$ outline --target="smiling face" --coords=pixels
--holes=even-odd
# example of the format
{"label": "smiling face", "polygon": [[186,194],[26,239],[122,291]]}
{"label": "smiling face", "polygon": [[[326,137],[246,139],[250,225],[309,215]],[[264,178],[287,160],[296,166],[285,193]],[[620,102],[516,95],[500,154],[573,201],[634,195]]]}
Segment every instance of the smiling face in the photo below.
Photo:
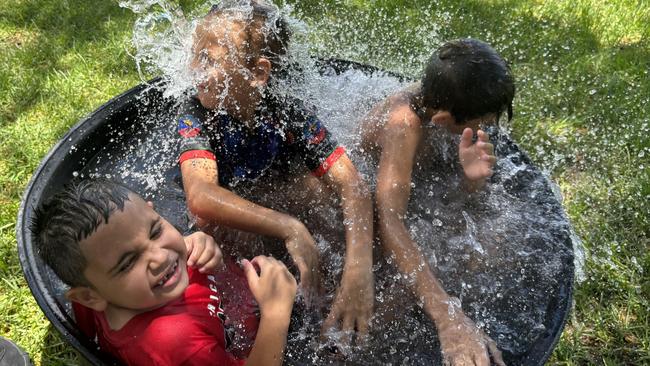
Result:
{"label": "smiling face", "polygon": [[186,268],[187,253],[183,237],[173,226],[154,211],[151,204],[134,195],[130,195],[124,206],[124,211],[117,210],[110,216],[108,222],[100,224],[96,231],[80,242],[80,248],[88,264],[83,274],[92,285],[93,297],[99,297],[87,305],[82,298],[79,302],[100,311],[104,307],[110,322],[111,313],[116,311],[132,315],[159,307],[181,296],[188,285],[188,276]]}

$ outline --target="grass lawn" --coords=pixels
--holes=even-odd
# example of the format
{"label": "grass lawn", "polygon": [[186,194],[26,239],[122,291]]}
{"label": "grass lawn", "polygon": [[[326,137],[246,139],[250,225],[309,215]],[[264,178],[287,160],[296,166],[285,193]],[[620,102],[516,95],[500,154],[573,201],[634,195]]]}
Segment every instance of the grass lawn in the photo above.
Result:
{"label": "grass lawn", "polygon": [[[459,1],[383,0],[292,0],[293,13],[315,30],[308,36],[315,54],[348,58],[416,76],[432,49],[443,40],[467,36],[487,40],[512,63],[518,86],[512,130],[515,139],[563,190],[565,208],[586,250],[583,280],[576,287],[574,309],[550,363],[572,365],[633,365],[650,364],[650,127],[650,1],[614,0],[509,0]],[[131,30],[136,15],[117,6],[117,1],[95,0],[3,0],[0,7],[0,160],[0,335],[12,339],[28,351],[36,365],[79,364],[79,357],[63,342],[36,305],[22,275],[16,252],[15,225],[21,194],[41,158],[71,125],[106,101],[141,82],[131,55]],[[199,1],[179,1],[184,10],[194,8]]]}

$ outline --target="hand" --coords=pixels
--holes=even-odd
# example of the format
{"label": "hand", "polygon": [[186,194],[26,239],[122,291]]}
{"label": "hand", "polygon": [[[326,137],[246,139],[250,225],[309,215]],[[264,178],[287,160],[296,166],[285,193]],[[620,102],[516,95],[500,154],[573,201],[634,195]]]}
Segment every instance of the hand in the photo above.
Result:
{"label": "hand", "polygon": [[187,265],[191,267],[199,268],[199,272],[203,273],[208,272],[213,272],[224,267],[223,255],[221,250],[215,241],[213,237],[202,232],[198,231],[188,236],[184,237],[188,256]]}
{"label": "hand", "polygon": [[490,366],[490,355],[495,364],[501,366],[505,366],[502,356],[495,342],[476,326],[473,321],[464,314],[460,308],[454,308],[454,315],[449,315],[448,319],[436,322],[445,366],[446,365],[459,366]]}
{"label": "hand", "polygon": [[351,271],[345,271],[341,283],[334,300],[329,314],[321,329],[321,337],[326,337],[341,321],[343,334],[341,341],[344,347],[349,345],[350,340],[349,336],[353,333],[354,329],[358,330],[356,341],[357,345],[364,343],[368,332],[368,325],[373,312],[374,298],[374,280],[371,266],[362,266],[365,268],[358,268]]}
{"label": "hand", "polygon": [[289,237],[285,239],[285,244],[287,249],[298,269],[300,273],[300,286],[303,292],[304,298],[307,305],[311,305],[319,291],[320,287],[320,278],[319,253],[314,240],[310,233],[302,223],[298,222],[293,228]]}
{"label": "hand", "polygon": [[[285,317],[288,319],[291,313],[296,293],[297,287],[296,281],[283,263],[271,257],[261,256],[257,256],[251,261],[243,259],[243,269],[248,281],[249,287],[260,308],[261,315],[265,317]],[[258,275],[256,268],[260,270]]]}
{"label": "hand", "polygon": [[459,155],[460,161],[467,179],[473,182],[483,180],[489,177],[493,174],[493,168],[496,162],[493,145],[489,141],[489,135],[480,129],[477,133],[478,139],[476,143],[472,143],[473,132],[471,128],[467,128],[462,132],[459,148]]}

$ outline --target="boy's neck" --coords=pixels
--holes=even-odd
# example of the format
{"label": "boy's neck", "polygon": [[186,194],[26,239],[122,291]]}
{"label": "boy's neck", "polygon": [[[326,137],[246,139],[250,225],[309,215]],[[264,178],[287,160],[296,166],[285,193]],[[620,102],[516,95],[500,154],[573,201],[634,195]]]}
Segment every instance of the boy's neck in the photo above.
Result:
{"label": "boy's neck", "polygon": [[425,116],[426,110],[424,106],[422,90],[420,81],[408,87],[407,91],[409,94],[409,104],[411,109],[422,119],[426,118],[430,118],[432,116]]}
{"label": "boy's neck", "polygon": [[262,98],[251,98],[250,102],[236,110],[229,114],[234,117],[245,126],[249,129],[253,129],[256,125],[256,121],[257,111],[259,106],[262,101]]}
{"label": "boy's neck", "polygon": [[148,309],[130,309],[117,306],[113,304],[109,304],[104,311],[104,315],[109,326],[111,330],[118,331],[124,327],[128,322],[136,316],[140,314],[155,310],[167,305],[167,303],[154,308]]}
{"label": "boy's neck", "polygon": [[134,317],[144,311],[139,311],[117,307],[113,305],[108,305],[104,312],[104,315],[109,326],[111,330],[116,331],[121,329]]}

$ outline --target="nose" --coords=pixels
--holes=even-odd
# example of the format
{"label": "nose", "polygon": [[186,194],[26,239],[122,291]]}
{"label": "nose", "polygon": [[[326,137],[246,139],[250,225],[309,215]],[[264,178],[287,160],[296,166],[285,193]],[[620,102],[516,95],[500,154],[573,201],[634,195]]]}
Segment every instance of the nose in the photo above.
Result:
{"label": "nose", "polygon": [[169,259],[168,251],[160,246],[154,246],[150,249],[149,256],[149,268],[154,275],[158,275],[167,268]]}

